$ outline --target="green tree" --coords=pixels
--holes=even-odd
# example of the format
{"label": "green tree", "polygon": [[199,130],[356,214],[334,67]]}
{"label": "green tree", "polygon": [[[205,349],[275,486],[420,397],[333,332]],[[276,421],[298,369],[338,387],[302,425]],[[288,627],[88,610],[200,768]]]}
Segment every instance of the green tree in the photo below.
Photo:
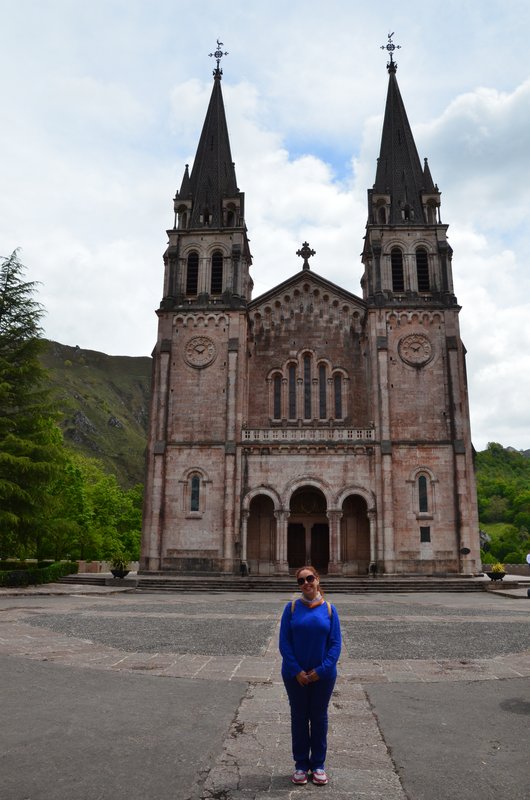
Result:
{"label": "green tree", "polygon": [[23,280],[25,270],[16,251],[0,262],[0,546],[3,554],[32,555],[35,550],[42,510],[46,503],[49,484],[56,472],[62,449],[62,440],[57,434],[55,414],[46,382],[46,373],[39,362],[39,355],[44,344],[40,322],[43,312],[42,306],[34,299],[36,283]]}

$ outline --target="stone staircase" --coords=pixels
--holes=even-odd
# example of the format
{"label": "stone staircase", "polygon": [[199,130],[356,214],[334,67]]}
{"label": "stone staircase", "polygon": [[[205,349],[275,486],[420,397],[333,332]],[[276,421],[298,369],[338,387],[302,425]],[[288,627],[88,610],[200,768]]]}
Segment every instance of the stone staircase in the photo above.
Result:
{"label": "stone staircase", "polygon": [[[116,579],[106,574],[88,574],[69,575],[60,579],[60,583],[97,585],[102,586],[118,586],[140,591],[185,593],[256,592],[292,593],[296,590],[293,577],[274,576],[242,577],[231,575],[202,575],[132,574],[124,579]],[[439,592],[472,592],[483,591],[489,582],[475,578],[414,576],[410,577],[390,576],[362,577],[322,576],[322,586],[328,594],[347,593],[384,592],[388,593]],[[516,581],[503,581],[503,588],[512,588],[518,585]]]}

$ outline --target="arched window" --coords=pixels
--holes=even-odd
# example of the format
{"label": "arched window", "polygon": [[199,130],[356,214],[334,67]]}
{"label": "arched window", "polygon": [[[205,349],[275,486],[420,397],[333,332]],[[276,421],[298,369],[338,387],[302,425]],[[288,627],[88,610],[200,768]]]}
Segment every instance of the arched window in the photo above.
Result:
{"label": "arched window", "polygon": [[392,292],[403,292],[404,290],[403,254],[400,248],[394,247],[391,251]]}
{"label": "arched window", "polygon": [[198,512],[200,509],[200,475],[195,474],[190,477],[190,489],[189,493],[190,501],[190,512]]}
{"label": "arched window", "polygon": [[303,380],[304,394],[304,419],[311,419],[312,416],[311,409],[311,356],[305,355],[303,361],[303,372],[304,376]]}
{"label": "arched window", "polygon": [[335,419],[343,419],[342,396],[342,375],[338,374],[335,374],[334,379],[334,401]]}
{"label": "arched window", "polygon": [[384,206],[380,206],[378,210],[378,222],[381,224],[386,224],[386,210]]}
{"label": "arched window", "polygon": [[198,287],[199,254],[194,251],[189,253],[187,260],[186,285],[186,295],[190,296],[197,295]]}
{"label": "arched window", "polygon": [[419,513],[426,513],[429,511],[428,504],[428,496],[427,479],[425,475],[420,475],[418,478],[418,493]]}
{"label": "arched window", "polygon": [[223,283],[223,255],[221,251],[215,251],[212,256],[211,261],[211,282],[210,293],[213,295],[217,295],[222,293]]}
{"label": "arched window", "polygon": [[182,229],[187,227],[187,215],[186,210],[179,210],[178,215],[178,228]]}
{"label": "arched window", "polygon": [[290,420],[296,419],[296,369],[295,365],[290,365],[288,371],[288,415]]}
{"label": "arched window", "polygon": [[326,367],[323,365],[319,365],[319,419],[326,419],[327,415],[327,390]]}
{"label": "arched window", "polygon": [[428,256],[426,251],[423,247],[416,250],[416,265],[418,289],[419,292],[430,292],[430,286]]}
{"label": "arched window", "polygon": [[281,375],[275,375],[273,381],[273,418],[277,420],[281,419],[281,399],[282,379]]}

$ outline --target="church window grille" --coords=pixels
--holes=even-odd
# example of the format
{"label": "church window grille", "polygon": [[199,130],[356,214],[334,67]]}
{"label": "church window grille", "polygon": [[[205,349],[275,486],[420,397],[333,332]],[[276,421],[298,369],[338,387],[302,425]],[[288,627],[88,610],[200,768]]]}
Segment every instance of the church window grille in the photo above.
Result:
{"label": "church window grille", "polygon": [[319,419],[326,419],[327,415],[327,390],[326,367],[323,365],[319,365]]}
{"label": "church window grille", "polygon": [[334,397],[335,415],[335,419],[342,419],[343,415],[342,410],[342,377],[339,373],[334,376]]}
{"label": "church window grille", "polygon": [[195,512],[199,512],[200,490],[200,475],[192,475],[190,479],[190,511]]}
{"label": "church window grille", "polygon": [[402,252],[398,247],[391,249],[391,261],[392,283],[392,288],[393,292],[404,292],[404,281],[403,258]]}
{"label": "church window grille", "polygon": [[420,529],[420,542],[423,543],[427,543],[431,542],[431,531],[430,526],[421,526]]}
{"label": "church window grille", "polygon": [[290,364],[288,374],[289,375],[288,382],[288,405],[289,419],[296,419],[296,367]]}
{"label": "church window grille", "polygon": [[311,360],[310,356],[305,356],[303,360],[304,380],[304,419],[311,419]]}
{"label": "church window grille", "polygon": [[273,383],[273,413],[274,419],[281,419],[281,401],[282,379],[281,375],[275,375]]}
{"label": "church window grille", "polygon": [[223,278],[223,254],[219,251],[215,251],[212,256],[211,263],[211,295],[222,294]]}
{"label": "church window grille", "polygon": [[198,290],[198,280],[199,260],[199,256],[197,252],[194,251],[189,254],[187,260],[186,287],[186,295],[191,296],[196,295]]}
{"label": "church window grille", "polygon": [[420,247],[416,252],[416,264],[418,288],[418,292],[429,292],[430,290],[429,270],[428,257],[426,250]]}
{"label": "church window grille", "polygon": [[419,512],[422,513],[426,513],[429,511],[428,504],[428,494],[427,479],[425,475],[420,475],[418,479],[418,490]]}

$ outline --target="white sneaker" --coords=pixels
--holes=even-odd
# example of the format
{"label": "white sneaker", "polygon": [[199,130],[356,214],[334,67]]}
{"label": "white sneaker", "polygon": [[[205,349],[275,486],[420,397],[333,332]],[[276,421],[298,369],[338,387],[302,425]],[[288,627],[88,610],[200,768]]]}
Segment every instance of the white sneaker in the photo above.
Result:
{"label": "white sneaker", "polygon": [[317,769],[313,771],[312,776],[313,783],[319,785],[324,785],[328,783],[328,778],[326,773],[324,769]]}
{"label": "white sneaker", "polygon": [[306,784],[308,779],[306,771],[297,769],[293,774],[291,779],[292,783],[299,785]]}

